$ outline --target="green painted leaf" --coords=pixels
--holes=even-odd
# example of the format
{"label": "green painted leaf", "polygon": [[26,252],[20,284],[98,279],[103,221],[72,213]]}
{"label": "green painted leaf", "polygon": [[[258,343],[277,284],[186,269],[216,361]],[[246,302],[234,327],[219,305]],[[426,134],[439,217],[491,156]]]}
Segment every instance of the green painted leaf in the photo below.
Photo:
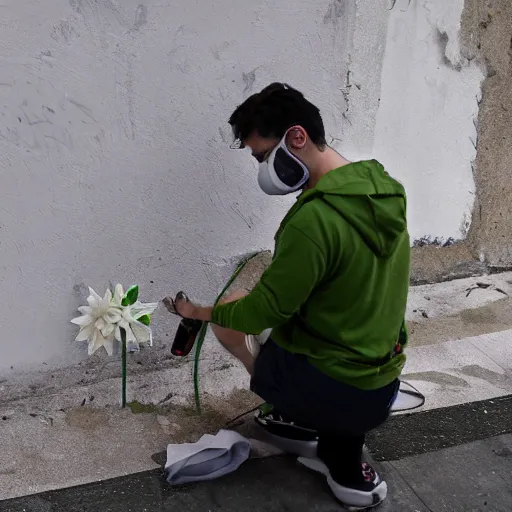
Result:
{"label": "green painted leaf", "polygon": [[138,321],[147,326],[151,325],[150,324],[150,315],[144,315],[139,318],[138,317]]}
{"label": "green painted leaf", "polygon": [[128,306],[134,304],[137,300],[139,292],[139,288],[138,285],[134,285],[129,288],[126,293],[123,299],[122,300],[122,306]]}

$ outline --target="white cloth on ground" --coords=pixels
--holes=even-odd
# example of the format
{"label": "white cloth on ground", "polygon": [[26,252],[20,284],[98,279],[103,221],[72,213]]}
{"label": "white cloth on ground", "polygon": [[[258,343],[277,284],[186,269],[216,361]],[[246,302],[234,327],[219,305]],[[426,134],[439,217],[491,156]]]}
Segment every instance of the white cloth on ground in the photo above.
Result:
{"label": "white cloth on ground", "polygon": [[167,481],[172,485],[177,485],[212,480],[235,471],[250,457],[250,442],[235,431],[221,430],[215,435],[205,434],[196,443],[174,444],[169,444],[167,448],[167,460],[165,467]]}

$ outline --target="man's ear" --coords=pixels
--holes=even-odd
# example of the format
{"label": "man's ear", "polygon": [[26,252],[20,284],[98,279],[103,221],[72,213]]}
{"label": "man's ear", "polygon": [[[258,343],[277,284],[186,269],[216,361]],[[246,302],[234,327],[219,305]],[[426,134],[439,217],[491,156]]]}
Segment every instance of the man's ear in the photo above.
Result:
{"label": "man's ear", "polygon": [[305,130],[300,126],[295,126],[290,128],[287,135],[286,141],[290,148],[297,150],[303,149],[305,146],[308,139],[308,136]]}

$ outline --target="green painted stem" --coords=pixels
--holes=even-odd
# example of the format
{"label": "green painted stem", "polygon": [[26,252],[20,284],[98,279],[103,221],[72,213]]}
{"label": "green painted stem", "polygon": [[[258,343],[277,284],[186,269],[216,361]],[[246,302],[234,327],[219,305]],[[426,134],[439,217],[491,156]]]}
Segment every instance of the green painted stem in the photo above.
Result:
{"label": "green painted stem", "polygon": [[[194,366],[194,373],[193,377],[194,383],[194,395],[196,408],[199,414],[201,413],[200,393],[199,384],[199,369],[200,353],[207,333],[208,323],[204,322],[202,326],[197,338],[195,351]],[[246,265],[251,260],[261,253],[255,253],[240,263],[237,268],[216,299],[214,304],[216,305]]]}
{"label": "green painted stem", "polygon": [[121,328],[120,330],[121,334],[122,354],[122,408],[126,408],[126,374],[127,358],[126,335],[126,331]]}

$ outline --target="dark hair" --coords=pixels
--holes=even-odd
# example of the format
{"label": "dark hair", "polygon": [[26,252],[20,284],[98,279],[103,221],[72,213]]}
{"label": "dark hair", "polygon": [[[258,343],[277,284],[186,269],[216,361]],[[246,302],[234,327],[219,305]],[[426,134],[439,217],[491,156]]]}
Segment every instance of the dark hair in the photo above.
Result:
{"label": "dark hair", "polygon": [[235,139],[242,142],[254,132],[263,137],[269,137],[282,138],[288,129],[296,124],[302,126],[312,141],[319,146],[326,146],[325,130],[319,109],[305,98],[302,93],[286,84],[277,82],[271,84],[258,93],[254,94],[247,99],[234,111],[229,120],[229,124],[232,126]]}

